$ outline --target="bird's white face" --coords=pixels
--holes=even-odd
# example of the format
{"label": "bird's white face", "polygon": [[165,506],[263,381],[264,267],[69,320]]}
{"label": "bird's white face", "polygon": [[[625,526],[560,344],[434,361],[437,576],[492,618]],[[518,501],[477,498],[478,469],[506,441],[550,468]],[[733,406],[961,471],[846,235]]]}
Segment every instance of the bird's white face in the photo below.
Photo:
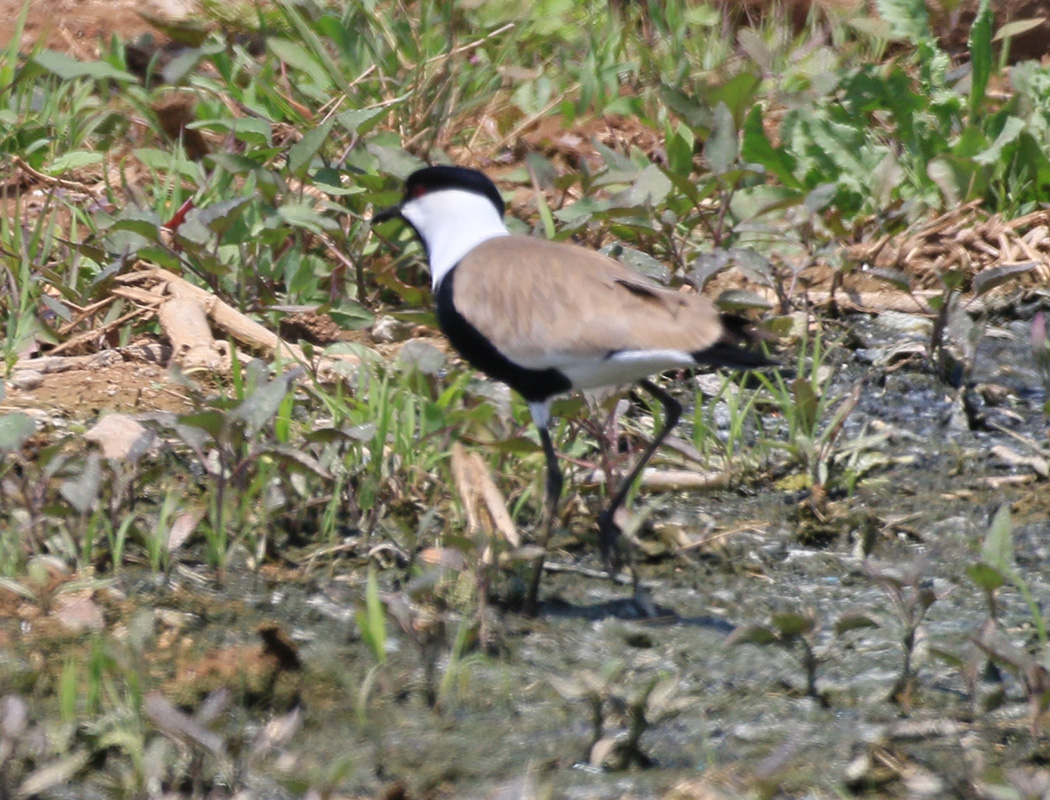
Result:
{"label": "bird's white face", "polygon": [[411,224],[424,243],[427,251],[434,286],[472,249],[487,239],[508,234],[500,213],[487,197],[468,190],[458,189],[437,189],[406,200],[401,207],[401,216]]}

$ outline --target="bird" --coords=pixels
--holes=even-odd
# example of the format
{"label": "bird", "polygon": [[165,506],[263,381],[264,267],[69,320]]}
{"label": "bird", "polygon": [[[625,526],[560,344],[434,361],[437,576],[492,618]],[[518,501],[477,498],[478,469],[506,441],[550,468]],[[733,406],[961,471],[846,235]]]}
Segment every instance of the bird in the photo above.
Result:
{"label": "bird", "polygon": [[541,553],[535,560],[525,603],[526,614],[535,615],[547,544],[564,484],[550,432],[552,400],[575,390],[635,384],[663,405],[663,423],[597,519],[599,547],[612,576],[621,566],[617,513],[640,474],[682,415],[682,404],[649,378],[665,371],[702,366],[748,369],[775,366],[775,362],[746,346],[754,341],[745,319],[719,312],[711,301],[699,294],[675,291],[658,284],[612,258],[582,246],[511,233],[504,222],[506,207],[498,188],[483,172],[462,166],[440,165],[419,168],[407,177],[401,202],[373,214],[372,225],[399,218],[408,224],[422,244],[428,261],[438,325],[454,349],[475,369],[519,393],[526,401],[547,462],[544,507],[536,538]]}

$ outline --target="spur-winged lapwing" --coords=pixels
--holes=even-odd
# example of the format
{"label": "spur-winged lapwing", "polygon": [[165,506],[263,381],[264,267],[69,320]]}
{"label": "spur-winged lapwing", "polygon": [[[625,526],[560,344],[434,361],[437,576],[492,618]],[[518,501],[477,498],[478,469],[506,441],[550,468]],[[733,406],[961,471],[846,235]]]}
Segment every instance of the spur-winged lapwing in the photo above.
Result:
{"label": "spur-winged lapwing", "polygon": [[[619,565],[618,545],[619,529],[614,517],[636,479],[681,415],[681,404],[647,377],[666,370],[706,365],[745,369],[772,365],[768,359],[739,345],[748,340],[742,319],[720,314],[706,297],[664,289],[609,257],[575,245],[510,234],[503,221],[505,205],[495,185],[482,172],[460,167],[433,165],[410,174],[401,203],[374,216],[373,224],[399,216],[410,224],[424,246],[429,262],[439,325],[455,349],[476,369],[510,386],[525,398],[539,432],[547,469],[545,508],[537,542],[545,552],[563,482],[548,428],[552,398],[572,390],[636,383],[664,406],[664,423],[598,519],[600,543],[604,557],[614,571]],[[543,563],[542,555],[535,566],[526,608],[534,613]]]}

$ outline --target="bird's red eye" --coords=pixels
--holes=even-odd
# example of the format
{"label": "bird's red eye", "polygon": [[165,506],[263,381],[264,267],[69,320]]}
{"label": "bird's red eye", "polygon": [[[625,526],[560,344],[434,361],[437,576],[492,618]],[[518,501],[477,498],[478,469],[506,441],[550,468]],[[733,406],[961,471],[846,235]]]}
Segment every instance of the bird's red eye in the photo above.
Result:
{"label": "bird's red eye", "polygon": [[413,199],[419,198],[423,196],[427,193],[427,188],[421,185],[417,185],[410,190],[410,194]]}

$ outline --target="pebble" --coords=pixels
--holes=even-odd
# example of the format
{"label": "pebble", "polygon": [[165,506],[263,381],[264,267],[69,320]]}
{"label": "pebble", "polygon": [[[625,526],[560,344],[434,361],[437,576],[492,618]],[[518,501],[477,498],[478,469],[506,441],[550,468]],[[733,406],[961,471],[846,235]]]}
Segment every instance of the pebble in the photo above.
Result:
{"label": "pebble", "polygon": [[38,388],[43,382],[43,374],[39,371],[28,369],[16,371],[8,381],[9,386],[17,390],[28,391]]}

